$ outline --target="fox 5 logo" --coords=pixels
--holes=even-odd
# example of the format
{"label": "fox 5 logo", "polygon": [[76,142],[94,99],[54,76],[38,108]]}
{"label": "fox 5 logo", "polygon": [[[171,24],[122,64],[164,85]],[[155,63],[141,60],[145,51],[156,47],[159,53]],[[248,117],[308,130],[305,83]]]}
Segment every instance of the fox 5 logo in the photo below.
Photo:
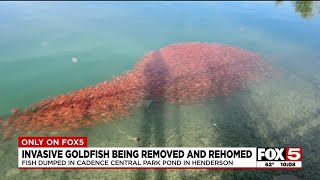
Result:
{"label": "fox 5 logo", "polygon": [[257,161],[301,161],[302,159],[302,148],[287,147],[285,148],[257,148]]}

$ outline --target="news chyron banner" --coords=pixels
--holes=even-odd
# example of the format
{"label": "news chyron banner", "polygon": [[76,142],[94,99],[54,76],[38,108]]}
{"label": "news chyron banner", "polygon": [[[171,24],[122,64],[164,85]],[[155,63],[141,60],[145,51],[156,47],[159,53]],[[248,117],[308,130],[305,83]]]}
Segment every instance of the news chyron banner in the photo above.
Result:
{"label": "news chyron banner", "polygon": [[87,137],[18,137],[18,165],[20,169],[277,169],[294,170],[302,168],[302,148],[296,147],[219,147],[197,148],[155,148],[151,147],[141,148],[115,148],[93,147],[88,147],[88,141]]}

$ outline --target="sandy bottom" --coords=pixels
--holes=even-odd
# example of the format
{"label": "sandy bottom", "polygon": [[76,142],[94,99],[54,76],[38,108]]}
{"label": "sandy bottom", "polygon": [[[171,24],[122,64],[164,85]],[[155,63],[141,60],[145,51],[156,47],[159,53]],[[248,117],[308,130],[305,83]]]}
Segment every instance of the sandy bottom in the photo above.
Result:
{"label": "sandy bottom", "polygon": [[[253,85],[248,89],[236,92],[229,100],[218,98],[200,104],[186,105],[178,105],[154,103],[148,108],[138,109],[130,118],[114,121],[107,124],[102,123],[89,129],[82,129],[67,135],[83,135],[89,137],[89,147],[133,147],[144,146],[177,147],[241,147],[246,146],[250,147],[263,146],[303,146],[303,170],[297,171],[241,171],[187,170],[150,170],[146,171],[138,170],[86,170],[82,171],[68,170],[17,170],[17,139],[0,142],[0,179],[122,179],[225,179],[271,179],[279,175],[293,175],[303,179],[320,179],[320,162],[316,158],[320,152],[320,142],[317,137],[320,137],[320,92],[318,87],[310,82],[305,81],[293,75],[288,75],[280,79],[270,79]],[[128,137],[140,137],[139,142]],[[65,135],[67,134],[53,134],[57,135]]]}

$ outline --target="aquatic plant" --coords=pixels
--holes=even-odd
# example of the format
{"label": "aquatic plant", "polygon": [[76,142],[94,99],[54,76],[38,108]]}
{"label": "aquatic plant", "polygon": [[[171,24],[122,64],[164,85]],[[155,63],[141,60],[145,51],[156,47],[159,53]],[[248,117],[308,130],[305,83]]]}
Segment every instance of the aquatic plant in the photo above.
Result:
{"label": "aquatic plant", "polygon": [[186,43],[172,44],[161,49],[147,53],[136,65],[134,69],[118,77],[114,77],[111,82],[104,82],[72,92],[54,97],[50,97],[36,104],[32,105],[23,111],[13,109],[11,117],[2,123],[3,128],[4,138],[12,137],[15,133],[22,134],[26,134],[32,131],[49,132],[53,130],[57,130],[68,131],[82,127],[87,127],[102,121],[107,122],[120,117],[126,117],[137,107],[145,104],[145,100],[160,101],[172,103],[189,103],[198,102],[210,97],[225,96],[229,96],[235,89],[247,87],[248,83],[261,79],[266,73],[270,72],[270,66],[266,64],[259,55],[242,49],[225,45],[205,43],[188,42]]}
{"label": "aquatic plant", "polygon": [[[292,1],[292,4],[294,8],[295,12],[299,13],[302,18],[307,18],[305,19],[312,18],[314,15],[319,14],[320,14],[320,2],[318,1]],[[278,6],[283,4],[285,2],[283,1],[275,1],[275,5]]]}

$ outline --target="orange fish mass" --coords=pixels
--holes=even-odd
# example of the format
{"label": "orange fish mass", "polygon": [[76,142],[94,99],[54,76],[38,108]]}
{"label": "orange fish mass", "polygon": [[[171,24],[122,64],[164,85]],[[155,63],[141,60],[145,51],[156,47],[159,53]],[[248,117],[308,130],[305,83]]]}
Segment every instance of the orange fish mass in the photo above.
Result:
{"label": "orange fish mass", "polygon": [[173,44],[158,50],[147,53],[136,65],[134,69],[118,77],[113,78],[112,82],[104,82],[72,92],[51,98],[50,97],[36,104],[32,105],[23,111],[16,109],[12,109],[12,116],[2,123],[5,138],[11,137],[14,133],[25,134],[31,131],[49,132],[53,130],[57,130],[68,131],[82,127],[87,127],[101,121],[109,121],[116,118],[129,116],[133,112],[136,107],[143,105],[144,101],[147,99],[172,103],[191,103],[218,96],[228,96],[235,90],[239,88],[245,88],[249,82],[261,79],[267,73],[271,71],[270,66],[265,63],[259,55],[239,48],[219,44],[201,43],[191,43],[185,43]]}

